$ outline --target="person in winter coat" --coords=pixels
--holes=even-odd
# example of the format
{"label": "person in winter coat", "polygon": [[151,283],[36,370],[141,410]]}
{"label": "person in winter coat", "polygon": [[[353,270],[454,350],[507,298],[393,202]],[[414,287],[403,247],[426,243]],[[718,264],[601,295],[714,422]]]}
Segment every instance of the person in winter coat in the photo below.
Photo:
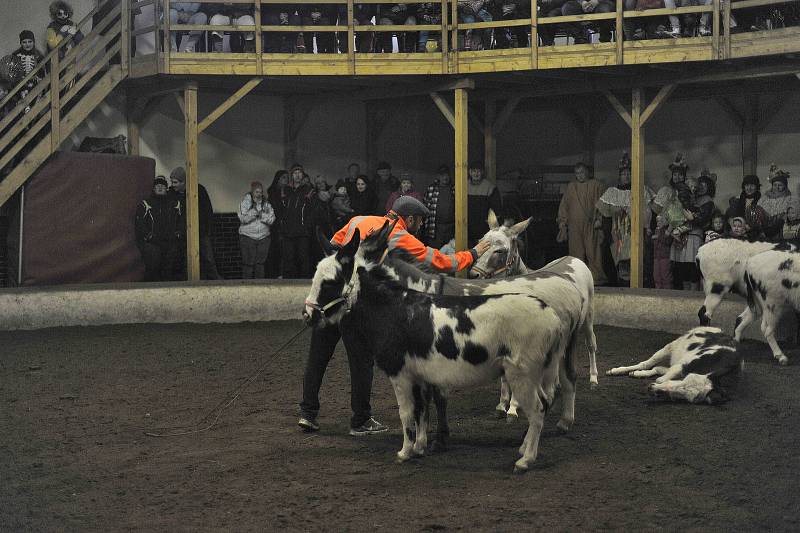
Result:
{"label": "person in winter coat", "polygon": [[389,196],[385,205],[385,211],[388,212],[392,207],[397,199],[402,196],[410,196],[418,200],[422,201],[422,197],[419,192],[416,191],[412,180],[405,172],[400,181],[400,188]]}
{"label": "person in winter coat", "polygon": [[154,180],[153,191],[150,197],[142,201],[137,208],[135,218],[135,229],[136,241],[141,253],[145,268],[145,281],[172,281],[177,249],[177,243],[182,237],[181,229],[184,225],[183,215],[181,210],[179,201],[174,197],[168,194],[168,182],[164,176],[157,176]]}
{"label": "person in winter coat", "polygon": [[242,279],[249,279],[256,278],[260,279],[265,277],[265,265],[270,243],[270,227],[275,221],[275,215],[273,209],[263,193],[263,185],[255,180],[251,185],[250,193],[245,194],[240,204],[238,215],[240,222],[239,235],[242,259]]}
{"label": "person in winter coat", "polygon": [[284,279],[297,278],[307,278],[310,274],[310,259],[309,255],[310,241],[313,229],[313,222],[311,210],[311,205],[315,190],[309,185],[304,183],[304,171],[302,165],[296,164],[291,169],[291,176],[288,186],[284,188],[284,195],[285,206],[282,214],[281,225],[282,275]]}
{"label": "person in winter coat", "polygon": [[275,172],[273,180],[267,191],[267,198],[275,214],[276,220],[271,229],[271,238],[266,265],[266,275],[270,278],[277,278],[281,277],[282,262],[281,243],[282,239],[281,222],[285,205],[285,195],[286,187],[289,182],[289,172],[283,168]]}

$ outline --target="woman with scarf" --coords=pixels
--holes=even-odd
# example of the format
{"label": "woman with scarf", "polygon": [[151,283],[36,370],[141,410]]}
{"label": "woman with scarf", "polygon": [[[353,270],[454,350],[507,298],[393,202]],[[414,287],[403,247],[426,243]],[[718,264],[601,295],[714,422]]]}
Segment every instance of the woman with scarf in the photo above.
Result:
{"label": "woman with scarf", "polygon": [[371,215],[375,212],[377,199],[375,194],[366,175],[361,174],[355,179],[355,186],[350,197],[350,205],[353,210],[353,216],[365,215],[366,216]]}
{"label": "woman with scarf", "polygon": [[789,173],[779,168],[773,163],[770,167],[770,177],[771,189],[764,194],[759,203],[768,216],[768,220],[764,230],[767,239],[771,241],[776,241],[780,240],[783,223],[786,217],[786,212],[793,194],[788,189],[788,183]]}

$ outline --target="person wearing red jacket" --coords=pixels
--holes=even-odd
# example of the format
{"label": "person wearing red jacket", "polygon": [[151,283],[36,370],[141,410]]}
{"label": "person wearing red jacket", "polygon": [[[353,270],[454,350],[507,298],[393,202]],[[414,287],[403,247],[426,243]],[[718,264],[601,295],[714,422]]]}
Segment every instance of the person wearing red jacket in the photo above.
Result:
{"label": "person wearing red jacket", "polygon": [[[429,212],[423,203],[411,196],[402,196],[396,200],[390,211],[384,216],[358,216],[353,218],[332,237],[331,243],[338,248],[349,242],[357,228],[362,239],[374,231],[380,230],[386,221],[396,222],[389,239],[389,250],[400,248],[419,263],[441,272],[454,272],[467,269],[488,250],[490,243],[483,241],[470,250],[447,254],[426,246],[413,235],[419,231]],[[355,331],[358,325],[349,323],[346,314],[338,325],[315,328],[312,332],[311,343],[303,379],[303,398],[300,404],[301,416],[297,424],[306,432],[318,431],[320,427],[316,419],[320,410],[319,392],[325,371],[343,331]],[[352,412],[350,435],[356,436],[383,432],[389,429],[371,416],[370,400],[373,374],[373,355],[366,350],[353,350],[354,344],[358,344],[352,335],[345,338],[351,378],[351,406]]]}

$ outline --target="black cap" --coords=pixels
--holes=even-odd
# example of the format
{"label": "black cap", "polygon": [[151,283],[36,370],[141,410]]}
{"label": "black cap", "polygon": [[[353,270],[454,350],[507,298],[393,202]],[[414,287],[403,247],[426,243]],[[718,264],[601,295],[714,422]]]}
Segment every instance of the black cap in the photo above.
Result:
{"label": "black cap", "polygon": [[156,185],[160,183],[168,187],[169,187],[169,185],[168,181],[165,176],[161,175],[155,177],[153,185],[155,186]]}
{"label": "black cap", "polygon": [[382,170],[391,169],[391,165],[387,162],[385,161],[381,161],[378,165],[376,169],[377,170]]}
{"label": "black cap", "polygon": [[35,41],[35,38],[34,33],[30,30],[24,30],[19,34],[19,38],[20,42],[24,40],[29,39]]}

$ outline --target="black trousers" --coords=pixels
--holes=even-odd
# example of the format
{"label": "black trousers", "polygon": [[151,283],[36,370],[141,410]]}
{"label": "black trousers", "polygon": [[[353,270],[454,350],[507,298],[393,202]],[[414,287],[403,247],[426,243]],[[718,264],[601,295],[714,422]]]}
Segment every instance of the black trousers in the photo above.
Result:
{"label": "black trousers", "polygon": [[281,242],[282,264],[282,275],[284,279],[308,278],[310,270],[310,238],[305,236],[298,236],[294,237],[283,237]]}
{"label": "black trousers", "polygon": [[315,419],[320,412],[319,393],[326,369],[340,338],[343,338],[348,357],[351,380],[351,408],[353,413],[351,419],[351,428],[359,427],[371,417],[370,399],[373,376],[373,356],[358,333],[357,325],[346,316],[341,321],[341,328],[337,326],[328,326],[321,328],[315,328],[312,332],[311,343],[303,380],[303,398],[300,404],[301,413],[303,417]]}

